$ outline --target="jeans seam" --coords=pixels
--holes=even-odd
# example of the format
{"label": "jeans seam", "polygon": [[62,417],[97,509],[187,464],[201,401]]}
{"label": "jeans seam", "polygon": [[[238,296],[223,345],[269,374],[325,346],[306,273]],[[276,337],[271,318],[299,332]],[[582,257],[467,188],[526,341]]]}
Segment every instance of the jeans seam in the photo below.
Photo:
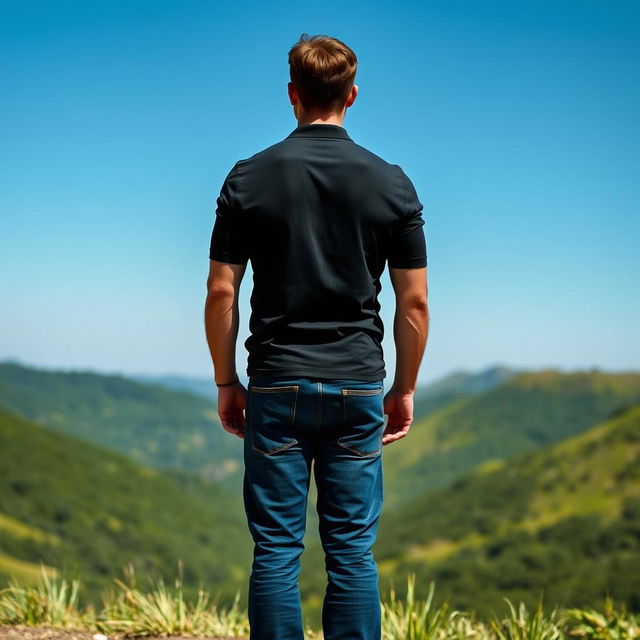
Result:
{"label": "jeans seam", "polygon": [[[297,404],[298,395],[299,387],[298,385],[295,385],[295,392],[293,401],[293,405],[291,413],[290,422],[290,427],[293,427],[295,423],[295,419]],[[294,441],[297,442],[297,440]]]}

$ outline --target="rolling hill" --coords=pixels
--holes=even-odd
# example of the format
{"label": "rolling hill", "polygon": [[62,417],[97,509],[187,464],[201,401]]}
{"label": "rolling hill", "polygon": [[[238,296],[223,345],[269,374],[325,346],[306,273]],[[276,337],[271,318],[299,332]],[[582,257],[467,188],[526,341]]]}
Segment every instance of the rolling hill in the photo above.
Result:
{"label": "rolling hill", "polygon": [[523,599],[532,604],[540,591],[547,603],[597,606],[607,592],[634,610],[640,611],[640,405],[619,410],[601,425],[558,443],[514,457],[503,463],[482,465],[443,490],[430,493],[401,510],[383,515],[376,551],[382,582],[387,584],[410,571],[417,572],[417,584],[424,588],[430,579],[435,579],[442,597],[450,596],[455,607],[500,610],[502,596]]}
{"label": "rolling hill", "polygon": [[213,591],[220,591],[228,603],[243,582],[250,564],[251,539],[246,529],[241,502],[215,486],[179,473],[171,474],[143,466],[122,455],[111,452],[102,447],[51,430],[5,411],[0,411],[0,578],[3,582],[12,575],[24,582],[39,574],[39,563],[68,577],[79,575],[85,590],[80,596],[96,602],[100,590],[111,584],[113,577],[122,576],[122,568],[131,561],[139,577],[146,575],[172,580],[178,572],[178,560],[183,560],[186,591],[194,593],[200,581]]}
{"label": "rolling hill", "polygon": [[423,420],[416,420],[407,437],[384,448],[385,482],[385,504],[389,509],[401,506],[433,489],[445,486],[480,463],[504,459],[577,434],[599,423],[617,408],[640,401],[640,373],[606,373],[595,371],[564,373],[554,370],[518,374],[483,393],[461,397],[436,411]]}
{"label": "rolling hill", "polygon": [[[127,455],[141,464],[158,468],[184,470],[196,474],[205,481],[221,482],[235,494],[240,490],[242,470],[242,441],[220,428],[215,405],[215,387],[211,381],[173,376],[132,378],[120,375],[109,375],[86,371],[47,370],[27,366],[17,362],[0,362],[0,405],[12,412],[66,434],[98,444]],[[460,372],[435,384],[420,388],[416,395],[416,416],[425,415],[457,398],[476,393],[497,384],[509,374],[507,369],[493,368],[476,374]]]}
{"label": "rolling hill", "polygon": [[[215,401],[217,389],[212,376],[210,378],[176,375],[164,375],[140,374],[138,375],[129,375],[128,378],[147,384],[151,384],[164,387],[172,390],[187,391],[205,399]],[[242,376],[241,380],[245,383]]]}
{"label": "rolling hill", "polygon": [[241,480],[242,440],[221,429],[213,399],[207,400],[188,391],[170,390],[161,386],[139,382],[120,375],[105,375],[92,372],[43,370],[10,363],[0,363],[0,405],[12,412],[57,431],[101,445],[114,451],[125,454],[141,464],[162,469],[176,469],[197,473],[204,481],[225,482],[228,489],[237,490]]}
{"label": "rolling hill", "polygon": [[[199,578],[229,594],[242,585],[250,566],[251,543],[244,519],[241,496],[242,442],[220,428],[213,403],[186,391],[173,390],[124,378],[87,372],[44,371],[6,362],[0,365],[0,404],[13,410],[0,414],[0,480],[5,483],[0,498],[0,575],[31,575],[39,558],[52,568],[80,570],[92,594],[118,573],[128,558],[136,558],[142,569],[174,575],[178,556],[185,560],[185,582],[193,588]],[[574,494],[565,487],[565,478],[541,486],[557,493],[555,517],[542,508],[538,529],[496,527],[496,513],[503,512],[509,523],[528,507],[526,486],[536,486],[535,476],[518,477],[518,465],[528,468],[529,456],[549,455],[554,447],[589,434],[616,409],[640,402],[640,375],[590,372],[562,373],[553,370],[526,373],[496,368],[475,374],[460,373],[420,391],[427,417],[415,423],[408,437],[384,449],[385,507],[378,546],[384,585],[393,577],[416,569],[423,583],[435,574],[456,592],[459,606],[492,607],[496,592],[529,595],[536,586],[517,573],[519,566],[556,566],[546,555],[550,548],[566,576],[569,562],[582,566],[565,546],[572,529],[596,532],[589,548],[600,549],[601,537],[627,536],[634,545],[634,497],[621,485],[622,502],[612,529],[603,529],[599,513],[569,513]],[[303,593],[312,618],[317,613],[324,581],[324,560],[317,541],[316,487],[311,483],[305,551],[303,558]],[[568,599],[583,592],[578,580],[575,587],[563,585]],[[481,586],[504,576],[495,592]],[[632,421],[633,412],[612,420]],[[510,562],[517,578],[508,582]],[[548,535],[551,547],[535,538]],[[595,456],[591,462],[597,468],[603,461]],[[492,574],[494,558],[501,575]],[[600,482],[610,482],[606,474],[597,476]],[[490,563],[481,554],[494,554]]]}
{"label": "rolling hill", "polygon": [[453,373],[430,384],[417,387],[414,398],[414,415],[417,420],[421,420],[430,414],[451,403],[462,398],[479,395],[499,386],[521,372],[505,366],[496,365],[474,373],[462,370]]}

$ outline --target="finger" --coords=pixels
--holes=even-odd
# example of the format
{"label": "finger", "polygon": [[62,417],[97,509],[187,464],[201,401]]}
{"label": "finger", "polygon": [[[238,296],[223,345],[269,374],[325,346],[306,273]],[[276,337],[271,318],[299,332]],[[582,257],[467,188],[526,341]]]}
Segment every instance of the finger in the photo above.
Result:
{"label": "finger", "polygon": [[225,431],[244,439],[244,417],[241,412],[227,413],[220,415],[220,422]]}
{"label": "finger", "polygon": [[383,433],[383,443],[389,443],[400,439],[404,437],[408,434],[411,424],[411,422],[404,420],[397,422],[390,422],[385,429]]}
{"label": "finger", "polygon": [[234,428],[232,429],[230,428],[226,430],[228,431],[228,432],[241,438],[244,438],[244,434],[239,430]]}
{"label": "finger", "polygon": [[394,434],[383,438],[383,446],[390,444],[402,438],[404,436]]}
{"label": "finger", "polygon": [[394,433],[383,436],[383,445],[391,443],[403,438],[407,435],[408,432],[399,431],[399,432]]}
{"label": "finger", "polygon": [[228,432],[233,434],[237,434],[239,430],[235,422],[232,418],[226,416],[221,419],[221,423],[224,430]]}
{"label": "finger", "polygon": [[403,430],[407,428],[411,424],[405,420],[401,419],[397,419],[390,418],[388,423],[385,429],[385,433],[395,433]]}

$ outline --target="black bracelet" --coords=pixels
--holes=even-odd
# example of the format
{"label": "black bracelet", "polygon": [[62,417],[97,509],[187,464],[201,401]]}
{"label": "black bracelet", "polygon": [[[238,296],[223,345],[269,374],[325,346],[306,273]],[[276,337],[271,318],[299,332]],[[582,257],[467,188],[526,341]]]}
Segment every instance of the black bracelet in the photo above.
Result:
{"label": "black bracelet", "polygon": [[230,386],[236,384],[239,380],[239,378],[237,376],[232,382],[224,383],[216,383],[217,387],[223,387]]}

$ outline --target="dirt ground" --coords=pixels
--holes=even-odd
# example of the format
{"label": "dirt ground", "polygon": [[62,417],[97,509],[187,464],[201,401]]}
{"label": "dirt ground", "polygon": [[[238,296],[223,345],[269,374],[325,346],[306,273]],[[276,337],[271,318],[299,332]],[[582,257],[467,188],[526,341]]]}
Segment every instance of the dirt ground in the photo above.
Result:
{"label": "dirt ground", "polygon": [[[69,630],[43,626],[9,625],[0,625],[0,640],[104,640],[104,636],[97,634],[93,631]],[[161,636],[162,640],[239,640],[237,639],[223,638],[211,636]],[[144,636],[145,640],[159,640],[159,637]],[[108,636],[108,638],[122,638],[122,636]]]}

